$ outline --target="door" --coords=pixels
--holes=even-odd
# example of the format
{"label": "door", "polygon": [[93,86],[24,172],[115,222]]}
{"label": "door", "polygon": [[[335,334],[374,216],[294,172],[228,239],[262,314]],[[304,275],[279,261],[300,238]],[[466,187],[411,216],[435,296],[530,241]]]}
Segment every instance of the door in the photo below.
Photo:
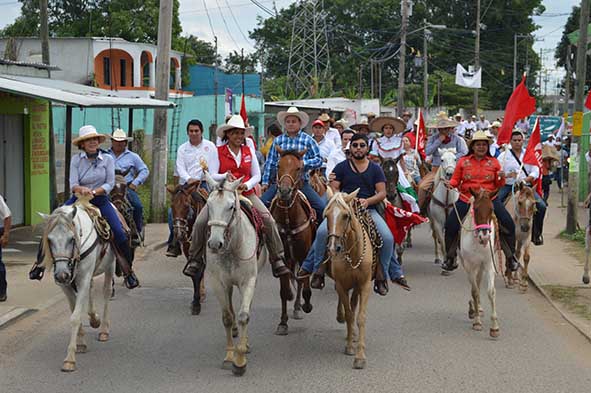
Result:
{"label": "door", "polygon": [[0,115],[0,194],[4,196],[6,202],[12,213],[12,225],[20,225],[24,224],[25,209],[24,176],[24,140],[23,119],[23,115]]}

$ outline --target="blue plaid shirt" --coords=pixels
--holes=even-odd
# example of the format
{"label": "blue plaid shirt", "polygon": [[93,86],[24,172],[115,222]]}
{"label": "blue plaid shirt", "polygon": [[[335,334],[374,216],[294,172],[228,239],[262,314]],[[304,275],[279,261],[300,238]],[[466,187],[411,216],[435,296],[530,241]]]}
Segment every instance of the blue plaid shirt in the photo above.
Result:
{"label": "blue plaid shirt", "polygon": [[115,164],[115,170],[123,172],[129,171],[125,177],[127,184],[133,183],[136,187],[139,186],[145,182],[149,175],[149,169],[138,154],[132,152],[126,148],[117,158],[111,148],[107,152],[114,158]]}
{"label": "blue plaid shirt", "polygon": [[[279,155],[275,147],[278,146],[283,150],[289,150],[300,151],[307,150],[303,158],[304,168],[304,180],[308,180],[309,176],[308,171],[314,169],[320,168],[322,164],[322,160],[319,149],[317,144],[311,136],[300,130],[294,137],[289,137],[286,133],[275,138],[268,155],[265,165],[261,184],[268,185],[271,179],[271,174],[277,173],[277,167],[279,159]],[[275,182],[274,178],[271,182]]]}

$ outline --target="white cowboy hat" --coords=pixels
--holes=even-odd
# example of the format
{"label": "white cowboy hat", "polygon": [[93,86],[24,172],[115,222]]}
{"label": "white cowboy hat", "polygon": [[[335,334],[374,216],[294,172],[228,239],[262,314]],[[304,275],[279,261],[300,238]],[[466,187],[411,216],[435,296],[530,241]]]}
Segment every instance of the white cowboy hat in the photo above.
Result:
{"label": "white cowboy hat", "polygon": [[112,140],[117,141],[132,141],[133,139],[133,137],[127,137],[127,136],[124,130],[117,128],[110,137]]}
{"label": "white cowboy hat", "polygon": [[499,128],[503,125],[498,121],[494,121],[491,125],[491,128],[495,127]]}
{"label": "white cowboy hat", "polygon": [[438,118],[436,122],[430,125],[429,128],[439,129],[452,128],[456,127],[459,123],[455,121],[451,120],[447,118]]}
{"label": "white cowboy hat", "polygon": [[318,120],[320,120],[325,123],[329,122],[331,119],[330,115],[326,113],[322,113],[318,118]]}
{"label": "white cowboy hat", "polygon": [[222,125],[217,128],[216,133],[219,138],[223,138],[226,131],[232,129],[236,128],[246,130],[247,127],[245,126],[244,121],[240,115],[233,115],[228,119],[227,123]]}
{"label": "white cowboy hat", "polygon": [[298,107],[291,107],[286,111],[280,111],[277,115],[277,119],[281,126],[285,128],[285,119],[290,116],[294,116],[300,119],[301,123],[301,127],[302,129],[306,127],[309,121],[309,117],[307,113],[299,111]]}
{"label": "white cowboy hat", "polygon": [[382,132],[385,125],[391,125],[394,129],[394,133],[397,134],[405,130],[406,125],[403,119],[393,117],[384,116],[373,119],[370,125],[371,131],[378,132]]}
{"label": "white cowboy hat", "polygon": [[99,138],[99,143],[103,143],[107,136],[103,134],[99,134],[94,126],[90,125],[84,125],[79,130],[78,137],[72,140],[72,145],[78,145],[82,142],[89,139],[95,138]]}
{"label": "white cowboy hat", "polygon": [[350,128],[356,131],[360,131],[358,130],[363,127],[367,127],[369,130],[369,125],[368,120],[366,117],[362,117],[359,122],[350,126]]}
{"label": "white cowboy hat", "polygon": [[348,128],[348,123],[345,119],[341,119],[337,121],[336,120],[335,125],[338,124],[340,124],[343,128],[344,129]]}

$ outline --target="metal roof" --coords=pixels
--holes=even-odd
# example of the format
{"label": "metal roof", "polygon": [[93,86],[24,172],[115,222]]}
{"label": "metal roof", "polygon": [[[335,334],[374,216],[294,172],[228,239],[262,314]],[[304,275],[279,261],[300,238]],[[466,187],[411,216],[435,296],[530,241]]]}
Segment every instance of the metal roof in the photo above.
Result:
{"label": "metal roof", "polygon": [[0,74],[0,91],[36,98],[40,98],[72,106],[83,107],[97,107],[142,108],[174,108],[174,103],[166,101],[139,97],[134,98],[118,96],[118,92],[109,90],[101,89],[65,81],[61,80]]}
{"label": "metal roof", "polygon": [[17,61],[6,59],[0,59],[0,64],[5,65],[11,65],[27,67],[31,67],[41,69],[56,70],[60,70],[60,68],[56,66],[33,62]]}

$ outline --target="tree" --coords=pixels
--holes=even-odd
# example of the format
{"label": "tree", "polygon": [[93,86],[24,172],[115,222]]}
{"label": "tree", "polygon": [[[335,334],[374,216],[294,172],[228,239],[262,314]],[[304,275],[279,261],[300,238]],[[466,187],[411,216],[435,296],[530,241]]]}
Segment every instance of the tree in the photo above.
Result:
{"label": "tree", "polygon": [[244,55],[244,57],[236,51],[231,51],[225,59],[225,69],[230,73],[255,73],[257,72],[256,68],[258,61],[256,53],[252,53]]}

